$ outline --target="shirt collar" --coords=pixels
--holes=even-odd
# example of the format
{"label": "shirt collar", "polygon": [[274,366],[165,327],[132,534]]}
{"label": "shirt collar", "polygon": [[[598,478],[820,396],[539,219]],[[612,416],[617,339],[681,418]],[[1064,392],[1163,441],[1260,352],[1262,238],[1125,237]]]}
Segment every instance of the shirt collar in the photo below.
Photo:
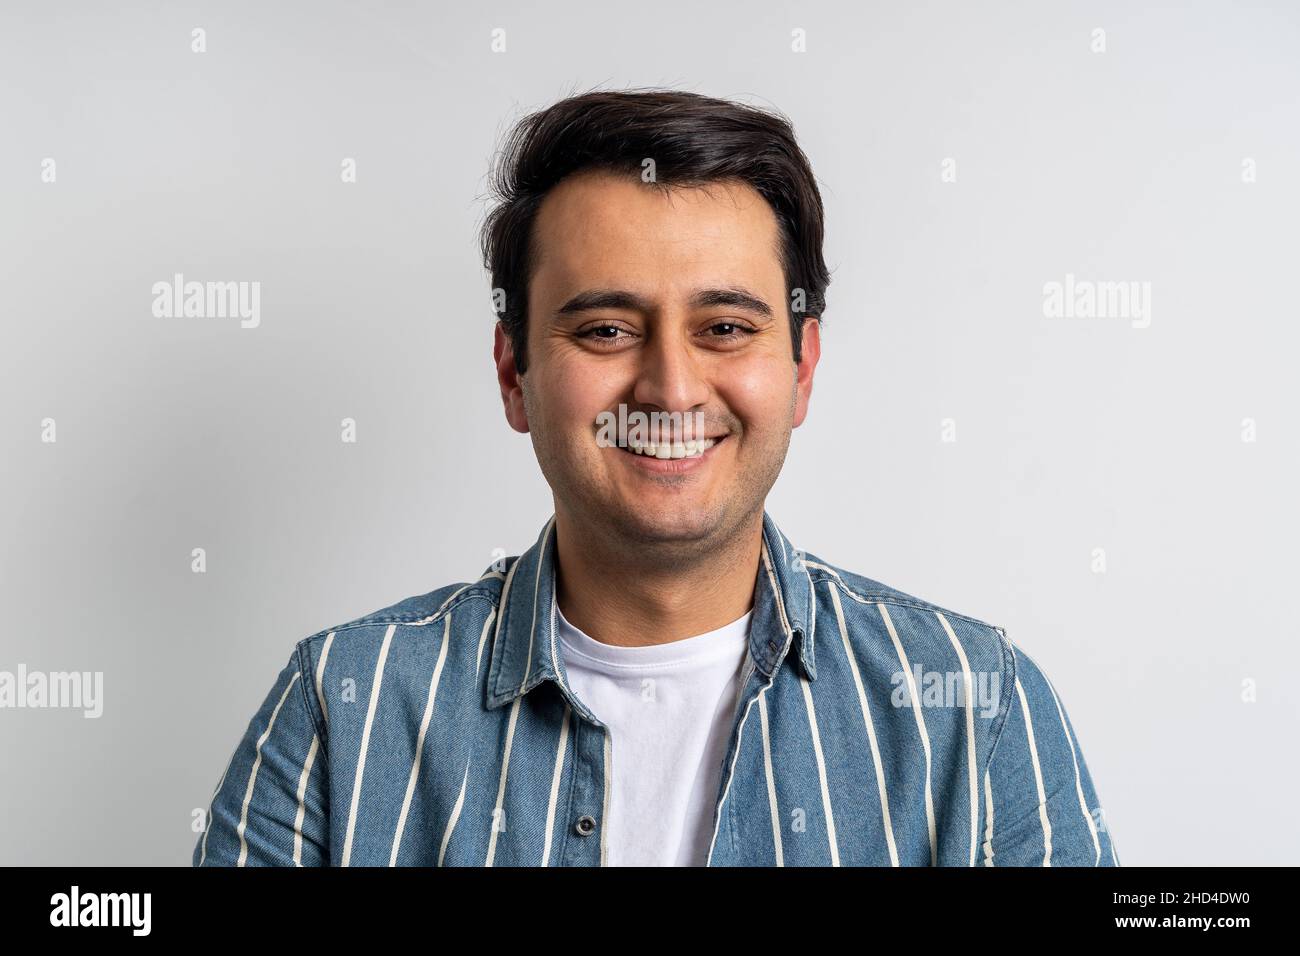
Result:
{"label": "shirt collar", "polygon": [[[545,680],[557,681],[574,707],[590,720],[599,723],[569,692],[562,658],[559,652],[554,581],[555,519],[553,514],[541,531],[534,545],[516,559],[507,572],[500,599],[487,680],[487,705],[491,710],[510,702]],[[803,563],[803,553],[795,549],[764,510],[761,554],[755,585],[753,612],[749,635],[749,653],[758,669],[769,678],[791,647],[797,644],[800,664],[809,681],[816,678],[813,652],[815,619],[811,580]]]}

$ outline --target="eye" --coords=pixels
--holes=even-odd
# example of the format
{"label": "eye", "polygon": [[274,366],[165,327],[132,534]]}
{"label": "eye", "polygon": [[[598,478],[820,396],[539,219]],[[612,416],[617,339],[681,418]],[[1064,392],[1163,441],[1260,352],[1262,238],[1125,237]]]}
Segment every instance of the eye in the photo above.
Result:
{"label": "eye", "polygon": [[589,327],[576,333],[575,337],[595,342],[600,347],[604,347],[608,344],[616,344],[619,340],[618,333],[633,334],[620,327],[609,323],[605,323]]}
{"label": "eye", "polygon": [[[707,331],[715,333],[712,338],[727,340],[743,338],[754,334],[755,330],[747,326],[732,321],[720,321],[709,326]],[[717,330],[725,330],[720,332]]]}

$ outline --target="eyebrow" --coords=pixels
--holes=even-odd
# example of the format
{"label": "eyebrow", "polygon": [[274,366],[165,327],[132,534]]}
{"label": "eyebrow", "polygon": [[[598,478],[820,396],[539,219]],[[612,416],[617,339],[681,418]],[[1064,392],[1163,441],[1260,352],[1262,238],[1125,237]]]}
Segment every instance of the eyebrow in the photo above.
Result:
{"label": "eyebrow", "polygon": [[[630,291],[614,289],[596,289],[581,292],[567,300],[554,314],[558,317],[602,309],[618,309],[648,313],[656,311],[655,305],[649,300]],[[774,315],[771,307],[760,297],[740,287],[699,290],[691,298],[688,303],[695,308],[715,307],[719,306],[735,308],[769,319]]]}

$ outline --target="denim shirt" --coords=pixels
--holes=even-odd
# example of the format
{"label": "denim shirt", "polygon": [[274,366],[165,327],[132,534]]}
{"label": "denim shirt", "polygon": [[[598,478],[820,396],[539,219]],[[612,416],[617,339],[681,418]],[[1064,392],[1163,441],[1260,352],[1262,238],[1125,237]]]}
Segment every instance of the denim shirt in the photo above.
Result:
{"label": "denim shirt", "polygon": [[[796,550],[765,511],[747,656],[714,806],[708,865],[1119,866],[1119,861],[1074,728],[1050,680],[1001,628],[936,606]],[[250,722],[216,787],[204,831],[192,852],[195,866],[595,866],[605,864],[611,733],[570,690],[557,646],[553,515],[531,549],[488,569],[476,582],[452,584],[301,640]]]}

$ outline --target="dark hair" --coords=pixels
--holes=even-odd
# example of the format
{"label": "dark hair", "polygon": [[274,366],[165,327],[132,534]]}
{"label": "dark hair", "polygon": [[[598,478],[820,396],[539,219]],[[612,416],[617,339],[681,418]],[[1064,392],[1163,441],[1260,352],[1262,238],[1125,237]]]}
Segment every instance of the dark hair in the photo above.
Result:
{"label": "dark hair", "polygon": [[830,276],[823,257],[823,205],[809,162],[795,140],[791,122],[781,114],[689,92],[653,89],[626,91],[598,91],[572,96],[522,119],[508,136],[491,176],[491,188],[498,201],[482,226],[481,243],[485,266],[490,270],[493,289],[505,293],[497,315],[511,341],[519,373],[526,372],[528,285],[536,258],[531,247],[534,219],[546,194],[565,178],[584,169],[641,175],[643,159],[653,159],[657,187],[696,186],[727,180],[746,182],[765,198],[776,216],[787,293],[803,289],[803,309],[795,311],[787,297],[795,362],[801,358],[801,334],[805,317],[821,318]]}

